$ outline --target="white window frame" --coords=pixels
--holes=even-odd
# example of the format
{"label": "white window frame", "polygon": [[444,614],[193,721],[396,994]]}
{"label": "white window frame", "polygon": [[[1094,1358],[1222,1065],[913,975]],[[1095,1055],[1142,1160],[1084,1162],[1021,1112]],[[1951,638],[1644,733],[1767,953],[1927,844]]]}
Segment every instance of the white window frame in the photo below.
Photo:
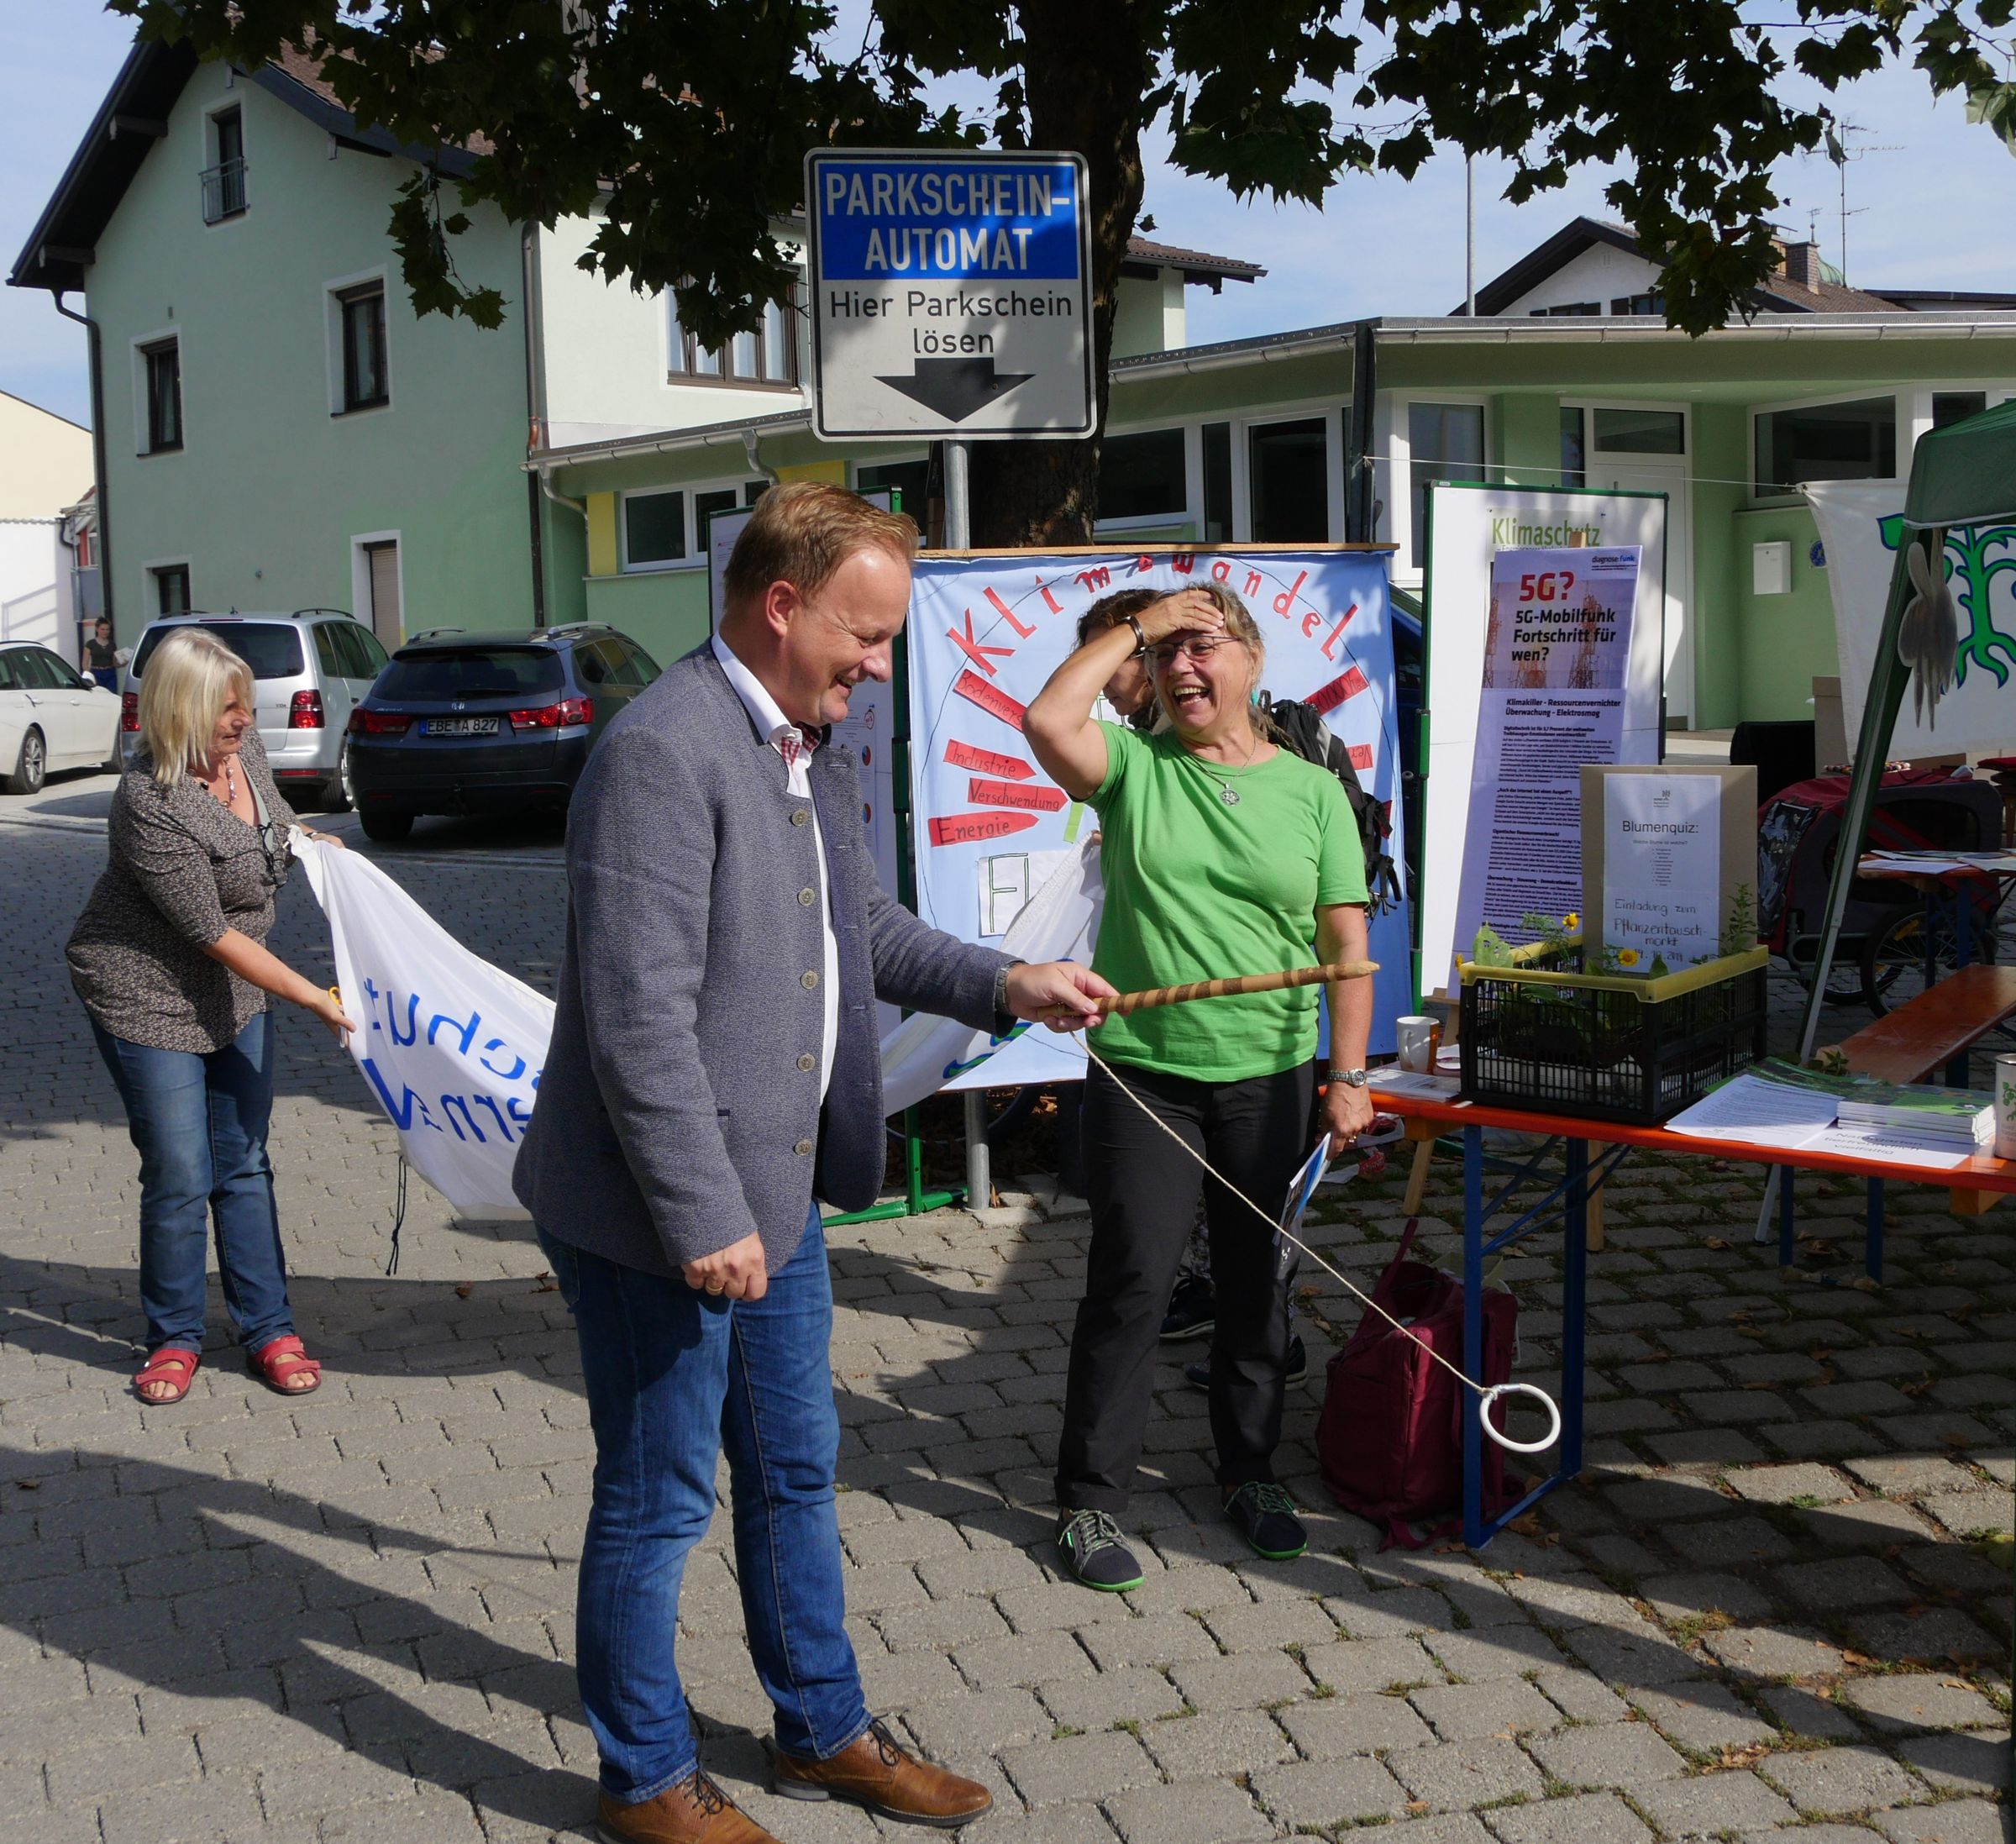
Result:
{"label": "white window frame", "polygon": [[[1310,542],[1335,542],[1343,531],[1345,497],[1343,482],[1344,448],[1343,415],[1350,399],[1347,394],[1268,406],[1263,412],[1232,419],[1233,543],[1253,543],[1251,485],[1251,439],[1252,433],[1276,425],[1320,418],[1324,428],[1326,482],[1326,538]],[[1201,438],[1200,434],[1195,493],[1201,502]],[[1200,418],[1199,428],[1204,422],[1229,420],[1224,418]],[[1201,529],[1201,511],[1196,522]]]}
{"label": "white window frame", "polygon": [[1171,523],[1185,523],[1201,532],[1201,422],[1186,419],[1157,419],[1130,427],[1110,428],[1102,433],[1101,444],[1111,439],[1177,432],[1182,437],[1184,504],[1157,513],[1121,518],[1100,517],[1094,525],[1095,541],[1110,538],[1125,542],[1131,534],[1165,530]]}
{"label": "white window frame", "polygon": [[[682,332],[681,363],[676,370],[672,364],[672,329],[677,311],[675,292],[669,287],[659,292],[656,317],[660,354],[659,378],[665,387],[680,390],[694,387],[805,396],[809,393],[811,372],[809,283],[801,267],[795,286],[801,296],[800,305],[783,307],[795,378],[783,381],[732,376],[726,370],[711,375],[685,367]],[[763,328],[755,331],[759,366],[761,362]],[[719,349],[726,360],[736,336],[730,335],[730,342]]]}
{"label": "white window frame", "polygon": [[[695,481],[671,481],[617,490],[617,526],[619,575],[654,575],[705,569],[709,560],[702,547],[704,534],[700,531],[696,502],[700,495],[732,491],[738,510],[747,507],[745,487],[753,476],[746,470],[730,476],[714,476]],[[652,496],[676,491],[686,496],[682,510],[686,554],[680,559],[654,562],[633,562],[628,554],[627,503],[632,497]]]}
{"label": "white window frame", "polygon": [[[133,432],[136,460],[160,461],[189,451],[187,372],[179,325],[172,323],[163,328],[134,338],[129,344],[134,413]],[[151,398],[149,388],[147,356],[150,350],[173,342],[177,350],[178,403],[181,442],[174,448],[155,449],[150,445]]]}
{"label": "white window frame", "polygon": [[[1184,437],[1185,505],[1167,513],[1126,520],[1099,519],[1095,527],[1095,539],[1126,542],[1131,533],[1162,530],[1179,517],[1200,535],[1205,528],[1202,433],[1206,425],[1224,424],[1230,426],[1232,533],[1226,544],[1252,543],[1249,460],[1251,432],[1277,424],[1322,418],[1326,432],[1326,530],[1333,535],[1343,532],[1345,519],[1345,419],[1352,399],[1347,393],[1269,404],[1263,412],[1244,416],[1226,412],[1194,413],[1179,417],[1144,418],[1109,426],[1106,435],[1137,435],[1180,428]],[[1202,536],[1190,542],[1204,547]]]}
{"label": "white window frame", "polygon": [[225,92],[216,102],[205,106],[202,111],[204,160],[202,172],[218,165],[216,123],[220,115],[235,112],[239,114],[240,139],[247,150],[242,157],[244,167],[244,204],[239,212],[202,224],[206,234],[224,230],[249,217],[251,203],[249,177],[251,165],[244,97],[228,81]]}
{"label": "white window frame", "polygon": [[1416,591],[1423,586],[1426,563],[1418,568],[1410,561],[1413,549],[1411,502],[1411,444],[1409,433],[1410,408],[1415,403],[1475,407],[1482,411],[1482,468],[1486,480],[1504,468],[1490,460],[1494,433],[1491,400],[1487,395],[1460,391],[1424,391],[1388,396],[1385,392],[1375,418],[1376,444],[1388,459],[1375,464],[1375,496],[1383,507],[1373,534],[1379,541],[1393,543],[1392,581],[1398,586]]}
{"label": "white window frame", "polygon": [[[1942,381],[1915,386],[1909,392],[1910,415],[1908,427],[1910,452],[1914,454],[1917,441],[1932,430],[1933,397],[1974,391],[1983,392],[1987,409],[2016,398],[2016,381]],[[1899,465],[1908,474],[1908,455],[1900,452]],[[1900,438],[1906,426],[1900,416]]]}
{"label": "white window frame", "polygon": [[[1910,463],[1910,444],[1914,439],[1911,414],[1914,392],[1910,390],[1876,386],[1862,391],[1846,386],[1819,395],[1751,404],[1746,417],[1747,439],[1746,465],[1748,479],[1745,509],[1803,505],[1804,497],[1796,490],[1788,494],[1762,495],[1758,492],[1756,439],[1758,418],[1786,412],[1891,397],[1895,416],[1898,477],[1908,477]],[[1929,427],[1929,397],[1925,411]]]}
{"label": "white window frame", "polygon": [[[370,565],[366,547],[391,542],[394,547],[402,633],[412,631],[407,618],[409,607],[404,580],[406,550],[402,530],[386,529],[350,535],[351,616],[375,635],[370,589]],[[397,649],[387,646],[388,655]]]}
{"label": "white window frame", "polygon": [[[330,417],[344,423],[391,412],[396,402],[395,373],[389,270],[383,263],[374,268],[323,281],[322,286],[325,338],[325,380]],[[345,407],[344,388],[343,292],[375,283],[381,290],[384,304],[384,367],[386,390],[384,402],[349,409]]]}
{"label": "white window frame", "polygon": [[196,594],[192,554],[157,556],[144,560],[139,565],[142,605],[147,611],[146,623],[150,624],[164,617],[159,606],[157,572],[180,568],[188,572],[190,589],[188,612],[202,612]]}
{"label": "white window frame", "polygon": [[[1634,455],[1656,462],[1692,461],[1692,428],[1691,405],[1683,401],[1563,396],[1558,399],[1558,407],[1580,410],[1587,415],[1597,410],[1643,411],[1679,415],[1682,420],[1683,448],[1678,452],[1644,450],[1604,451],[1614,459]],[[1584,423],[1584,452],[1585,470],[1595,456],[1593,421]]]}

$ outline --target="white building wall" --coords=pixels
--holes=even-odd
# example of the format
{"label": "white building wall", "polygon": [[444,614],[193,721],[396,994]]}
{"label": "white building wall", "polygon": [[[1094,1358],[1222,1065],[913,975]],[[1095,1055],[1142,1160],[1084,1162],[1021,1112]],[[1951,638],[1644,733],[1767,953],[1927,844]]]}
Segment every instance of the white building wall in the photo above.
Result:
{"label": "white building wall", "polygon": [[59,522],[54,519],[0,519],[0,640],[28,640],[40,644],[75,662],[76,637],[61,633],[59,579],[67,572],[67,557],[57,543]]}
{"label": "white building wall", "polygon": [[[611,285],[575,266],[595,234],[593,220],[575,218],[538,234],[537,268],[543,330],[543,410],[549,445],[557,446],[697,426],[803,409],[808,400],[797,387],[734,386],[669,375],[669,313],[664,295],[636,293],[625,284]],[[801,326],[801,373],[808,359]]]}
{"label": "white building wall", "polygon": [[1612,298],[1651,292],[1657,285],[1659,267],[1643,258],[1604,244],[1594,244],[1532,290],[1501,310],[1500,318],[1526,317],[1537,309],[1593,301],[1603,315],[1609,315]]}

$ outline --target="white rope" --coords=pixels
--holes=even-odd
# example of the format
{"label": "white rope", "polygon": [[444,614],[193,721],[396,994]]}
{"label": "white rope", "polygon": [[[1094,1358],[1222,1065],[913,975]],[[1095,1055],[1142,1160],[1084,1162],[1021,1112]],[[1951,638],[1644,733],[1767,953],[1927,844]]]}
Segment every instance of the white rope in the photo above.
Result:
{"label": "white rope", "polygon": [[[1399,1332],[1415,1342],[1425,1354],[1480,1398],[1479,1413],[1485,1433],[1498,1444],[1516,1453],[1537,1453],[1551,1445],[1562,1428],[1559,1408],[1536,1385],[1508,1384],[1487,1386],[1477,1383],[1358,1286],[1321,1254],[1278,1221],[1221,1173],[1148,1106],[1086,1041],[1083,1047],[1089,1060],[1100,1068],[1135,1106],[1205,1172],[1266,1223],[1271,1233],[1278,1233]],[[1549,1410],[1553,1426],[1537,1444],[1516,1443],[1493,1426],[1488,1411],[1499,1398],[1510,1393],[1536,1396]]]}

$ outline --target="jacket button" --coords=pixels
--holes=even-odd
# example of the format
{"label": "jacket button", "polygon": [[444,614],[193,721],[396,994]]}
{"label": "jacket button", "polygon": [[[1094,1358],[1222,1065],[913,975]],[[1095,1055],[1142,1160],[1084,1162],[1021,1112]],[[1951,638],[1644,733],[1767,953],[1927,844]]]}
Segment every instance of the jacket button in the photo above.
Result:
{"label": "jacket button", "polygon": [[816,900],[816,892],[813,888],[808,887],[801,890],[798,894],[797,901],[801,906],[811,906]]}
{"label": "jacket button", "polygon": [[816,970],[808,970],[802,975],[801,982],[803,988],[808,991],[816,989],[819,983],[820,975]]}
{"label": "jacket button", "polygon": [[800,1071],[809,1073],[817,1067],[817,1059],[809,1053],[801,1054],[797,1059],[796,1066]]}
{"label": "jacket button", "polygon": [[797,1143],[794,1149],[795,1154],[800,1157],[808,1156],[812,1153],[814,1143],[809,1138],[804,1138]]}
{"label": "jacket button", "polygon": [[790,817],[790,822],[795,826],[801,827],[810,822],[811,809],[804,807],[793,808]]}

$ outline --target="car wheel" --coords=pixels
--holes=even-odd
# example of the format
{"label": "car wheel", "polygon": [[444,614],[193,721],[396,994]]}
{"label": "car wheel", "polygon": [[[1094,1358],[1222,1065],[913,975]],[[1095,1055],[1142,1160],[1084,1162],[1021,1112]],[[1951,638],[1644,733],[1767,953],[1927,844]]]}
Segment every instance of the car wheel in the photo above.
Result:
{"label": "car wheel", "polygon": [[24,735],[15,770],[0,778],[0,785],[8,794],[19,796],[34,795],[43,787],[47,769],[45,741],[39,729],[31,726]]}
{"label": "car wheel", "polygon": [[407,838],[413,827],[414,815],[409,812],[387,812],[366,810],[360,812],[360,822],[367,838],[375,842],[392,843]]}
{"label": "car wheel", "polygon": [[119,734],[116,731],[110,750],[101,768],[101,772],[117,775],[123,773],[125,760]]}
{"label": "car wheel", "polygon": [[354,791],[352,780],[349,747],[346,738],[341,747],[338,763],[328,780],[324,784],[320,795],[320,806],[325,812],[339,813],[349,811],[354,806]]}

